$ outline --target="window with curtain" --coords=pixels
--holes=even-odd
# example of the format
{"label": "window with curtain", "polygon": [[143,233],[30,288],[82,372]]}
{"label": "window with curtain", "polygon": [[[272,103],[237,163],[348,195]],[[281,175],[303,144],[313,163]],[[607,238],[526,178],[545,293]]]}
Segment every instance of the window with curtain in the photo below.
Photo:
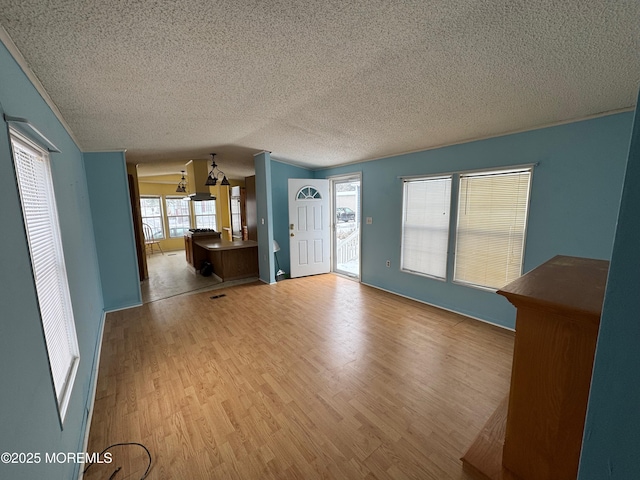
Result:
{"label": "window with curtain", "polygon": [[165,197],[168,225],[170,238],[183,237],[190,227],[190,204],[191,202],[183,197]]}
{"label": "window with curtain", "polygon": [[526,228],[532,172],[531,168],[509,170],[478,172],[460,175],[454,278],[456,282],[494,289],[498,289],[520,276],[522,272]]}
{"label": "window with curtain", "polygon": [[204,228],[217,230],[216,221],[216,200],[207,200],[205,201],[197,201],[193,203],[195,218],[196,228]]}
{"label": "window with curtain", "polygon": [[141,196],[140,199],[142,222],[150,228],[152,236],[154,240],[160,240],[165,238],[161,198],[160,196]]}
{"label": "window with curtain", "polygon": [[55,393],[61,422],[64,420],[79,362],[79,352],[74,319],[68,283],[50,165],[49,154],[37,145],[11,129],[10,136],[14,163],[31,261],[36,292]]}
{"label": "window with curtain", "polygon": [[446,277],[450,214],[452,175],[406,180],[404,181],[403,204],[403,220],[401,250],[401,269],[405,271],[445,279]]}

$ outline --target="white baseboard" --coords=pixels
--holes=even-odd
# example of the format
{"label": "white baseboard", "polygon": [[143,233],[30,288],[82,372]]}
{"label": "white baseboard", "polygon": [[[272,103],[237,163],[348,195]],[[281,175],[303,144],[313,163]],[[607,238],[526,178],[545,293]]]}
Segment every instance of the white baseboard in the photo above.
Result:
{"label": "white baseboard", "polygon": [[497,327],[513,332],[516,330],[484,319],[480,318],[451,309],[419,299],[405,295],[370,284],[364,282],[360,282],[364,285],[395,295],[427,305],[447,311],[478,321]]}
{"label": "white baseboard", "polygon": [[[90,398],[88,399],[89,409],[85,430],[82,453],[87,451],[91,424],[95,401],[101,353],[105,323],[107,312],[103,311],[100,323],[99,334],[97,344],[97,348],[94,357],[94,369],[92,373],[92,382],[90,394]],[[82,480],[85,466],[80,463],[80,469],[78,473],[78,480]]]}
{"label": "white baseboard", "polygon": [[125,310],[132,308],[138,307],[143,305],[143,302],[137,302],[129,305],[119,307],[107,310],[106,309],[104,313],[105,315],[109,313],[114,312]]}

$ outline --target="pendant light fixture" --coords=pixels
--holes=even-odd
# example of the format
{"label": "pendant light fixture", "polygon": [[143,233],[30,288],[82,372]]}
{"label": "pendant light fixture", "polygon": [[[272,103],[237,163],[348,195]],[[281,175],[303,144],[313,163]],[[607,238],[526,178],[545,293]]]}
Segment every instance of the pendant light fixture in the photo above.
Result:
{"label": "pendant light fixture", "polygon": [[229,186],[230,184],[225,174],[220,170],[215,162],[214,158],[216,154],[211,152],[212,164],[211,169],[209,173],[208,177],[205,183],[206,186],[215,186],[217,183],[219,178],[222,177],[220,184],[224,186]]}
{"label": "pendant light fixture", "polygon": [[176,192],[181,193],[186,193],[186,184],[185,175],[184,177],[185,171],[183,170],[180,172],[182,173],[182,177],[176,188]]}

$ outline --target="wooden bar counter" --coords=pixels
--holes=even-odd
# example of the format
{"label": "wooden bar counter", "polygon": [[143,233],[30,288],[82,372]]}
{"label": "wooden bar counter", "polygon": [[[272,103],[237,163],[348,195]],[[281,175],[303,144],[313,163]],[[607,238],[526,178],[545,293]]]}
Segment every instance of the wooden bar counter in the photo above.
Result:
{"label": "wooden bar counter", "polygon": [[231,240],[220,238],[208,238],[198,239],[197,237],[193,239],[194,258],[206,258],[212,263],[214,272],[222,281],[227,281],[259,276],[258,255],[258,242],[250,240]]}
{"label": "wooden bar counter", "polygon": [[[564,256],[557,256],[496,292],[506,297],[517,309],[515,342],[509,398],[492,418],[462,460],[465,470],[479,478],[537,480],[567,480],[576,478],[580,453],[596,343],[609,265],[607,261]],[[492,466],[478,464],[491,458]]]}

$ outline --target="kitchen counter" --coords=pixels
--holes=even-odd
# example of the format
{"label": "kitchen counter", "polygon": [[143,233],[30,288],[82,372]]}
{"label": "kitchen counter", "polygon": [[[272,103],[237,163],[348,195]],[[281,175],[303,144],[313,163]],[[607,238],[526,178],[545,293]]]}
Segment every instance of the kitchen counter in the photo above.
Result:
{"label": "kitchen counter", "polygon": [[[213,265],[213,273],[223,281],[228,281],[259,276],[258,255],[258,242],[250,240],[245,241],[206,237],[200,238],[193,236],[193,255],[194,259],[207,260]],[[201,269],[201,264],[191,265],[196,269]]]}
{"label": "kitchen counter", "polygon": [[237,240],[229,241],[228,239],[218,238],[210,238],[198,239],[197,237],[193,239],[195,244],[210,251],[237,249],[249,248],[258,246],[258,242],[251,240]]}
{"label": "kitchen counter", "polygon": [[221,236],[220,232],[217,232],[209,229],[205,230],[202,229],[198,230],[188,230],[184,235],[185,247],[185,253],[187,262],[192,268],[194,273],[196,273],[200,270],[203,261],[207,259],[207,251],[201,248],[194,248],[194,242],[197,240],[210,240],[219,239]]}

